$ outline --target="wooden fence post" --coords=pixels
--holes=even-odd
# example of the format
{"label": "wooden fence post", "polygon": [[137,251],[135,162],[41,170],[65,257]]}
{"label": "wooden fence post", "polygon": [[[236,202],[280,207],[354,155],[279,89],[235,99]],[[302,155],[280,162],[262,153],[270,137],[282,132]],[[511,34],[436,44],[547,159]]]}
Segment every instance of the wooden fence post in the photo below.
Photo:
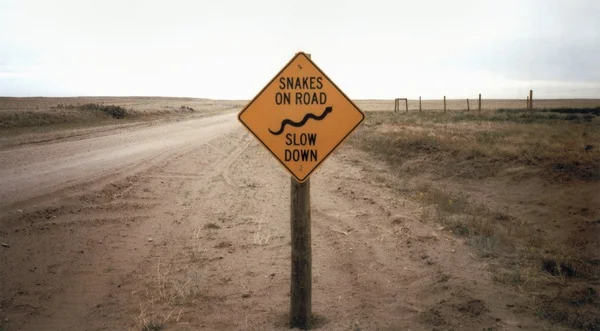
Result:
{"label": "wooden fence post", "polygon": [[419,96],[419,111],[421,112],[422,111],[421,102],[421,96]]}
{"label": "wooden fence post", "polygon": [[533,92],[534,91],[530,90],[529,98],[529,102],[530,110],[533,111]]}
{"label": "wooden fence post", "polygon": [[444,113],[446,113],[446,97],[445,95],[443,99],[444,107]]}
{"label": "wooden fence post", "polygon": [[470,111],[470,107],[469,100],[467,97],[467,111]]}
{"label": "wooden fence post", "polygon": [[481,93],[479,95],[478,110],[479,114],[481,111],[482,104]]}

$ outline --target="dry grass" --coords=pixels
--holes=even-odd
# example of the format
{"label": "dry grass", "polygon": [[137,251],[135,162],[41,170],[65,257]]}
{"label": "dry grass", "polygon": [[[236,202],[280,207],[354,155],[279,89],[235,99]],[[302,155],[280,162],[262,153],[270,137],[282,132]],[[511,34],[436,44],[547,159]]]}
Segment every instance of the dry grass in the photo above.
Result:
{"label": "dry grass", "polygon": [[101,112],[106,114],[113,118],[118,119],[122,119],[126,117],[128,113],[127,109],[123,107],[114,105],[107,105],[95,103],[89,103],[77,106],[60,104],[53,108],[55,109],[75,109],[80,111],[95,112]]}
{"label": "dry grass", "polygon": [[85,97],[63,98],[22,98],[0,97],[0,128],[38,127],[42,126],[72,124],[86,124],[91,125],[120,118],[125,114],[122,110],[126,110],[127,118],[135,120],[168,116],[186,116],[217,112],[225,110],[242,108],[245,101],[223,101],[206,99],[186,98],[138,97]]}
{"label": "dry grass", "polygon": [[264,221],[258,221],[256,229],[253,234],[253,244],[259,246],[264,246],[268,244],[271,237],[271,232],[267,225]]}
{"label": "dry grass", "polygon": [[[368,136],[359,136],[360,144],[365,148],[373,151],[403,172],[410,173],[420,172],[425,166],[435,175],[478,179],[492,176],[515,167],[524,167],[536,172],[549,175],[553,180],[561,176],[567,179],[600,180],[600,118],[594,117],[591,121],[581,120],[568,121],[559,118],[553,119],[546,116],[536,122],[528,123],[519,122],[520,116],[494,113],[480,116],[465,114],[459,114],[436,116],[432,114],[397,114],[386,112],[370,113],[365,127],[369,129]],[[430,166],[433,160],[436,166]]]}
{"label": "dry grass", "polygon": [[132,317],[134,330],[150,331],[155,330],[161,330],[172,324],[180,324],[196,303],[208,300],[203,287],[203,266],[207,259],[205,255],[207,249],[204,243],[200,239],[203,231],[215,231],[221,228],[212,223],[207,223],[200,226],[192,232],[190,239],[184,246],[185,250],[173,256],[158,257],[151,271],[140,284],[138,289],[131,294],[140,307],[136,315]]}
{"label": "dry grass", "polygon": [[[534,98],[534,109],[542,109],[566,107],[589,108],[600,107],[600,99],[564,99],[538,100]],[[518,109],[525,110],[527,103],[525,99],[520,100],[502,99],[486,99],[484,94],[482,97],[482,112],[494,111],[501,108]],[[379,110],[392,111],[394,108],[394,99],[388,100],[359,100],[355,102],[362,110],[371,111],[381,111]],[[440,99],[434,100],[422,100],[421,107],[423,112],[443,112],[443,95]],[[466,99],[447,99],[447,111],[451,112],[456,111],[467,111],[467,103]],[[477,113],[478,94],[468,96],[470,103],[470,109],[472,113]],[[419,99],[409,99],[408,104],[409,112],[414,112],[419,110]],[[400,102],[401,112],[405,112],[405,108],[404,102]],[[397,96],[400,98],[404,96]]]}
{"label": "dry grass", "polygon": [[159,330],[169,323],[179,323],[181,319],[186,313],[186,309],[194,304],[194,302],[203,298],[201,287],[201,277],[199,273],[188,267],[182,265],[171,258],[164,262],[158,259],[153,274],[148,275],[144,284],[142,284],[142,290],[132,293],[139,303],[139,314],[133,317],[135,327],[140,330]]}
{"label": "dry grass", "polygon": [[[369,112],[365,123],[350,141],[387,163],[396,180],[388,185],[424,205],[421,222],[436,222],[447,231],[466,240],[480,258],[488,260],[494,278],[498,283],[514,286],[524,293],[534,296],[538,302],[538,316],[576,328],[595,331],[599,326],[600,307],[597,297],[600,266],[593,252],[578,250],[552,232],[552,228],[522,214],[515,214],[509,209],[500,208],[492,201],[483,198],[474,187],[511,182],[518,191],[520,182],[534,180],[551,189],[561,192],[561,185],[576,185],[600,182],[600,119],[595,110],[560,109],[533,113],[505,109],[477,114],[461,112],[435,113],[428,112],[418,113]],[[562,231],[580,231],[576,226],[571,230],[567,219]],[[560,293],[554,298],[548,293],[556,289]],[[580,299],[582,292],[591,295]],[[533,194],[530,199],[539,199]]]}
{"label": "dry grass", "polygon": [[568,325],[578,329],[589,330],[600,330],[600,316],[597,309],[600,308],[600,298],[597,291],[593,287],[585,286],[574,286],[572,287],[561,287],[554,296],[544,296],[538,309],[538,313],[540,317],[548,319],[554,322]]}
{"label": "dry grass", "polygon": [[217,230],[222,228],[217,224],[213,222],[207,222],[203,227],[203,229],[210,229]]}

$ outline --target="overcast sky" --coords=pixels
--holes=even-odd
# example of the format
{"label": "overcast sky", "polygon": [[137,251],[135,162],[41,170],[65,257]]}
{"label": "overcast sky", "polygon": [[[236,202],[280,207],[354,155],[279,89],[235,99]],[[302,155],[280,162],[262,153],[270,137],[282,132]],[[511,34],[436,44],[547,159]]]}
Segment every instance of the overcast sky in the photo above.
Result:
{"label": "overcast sky", "polygon": [[310,0],[296,1],[274,0],[160,0],[0,0],[0,96],[43,96],[116,95],[179,96],[236,99],[251,99],[298,50],[312,53],[313,59],[345,93],[354,99],[408,97],[440,98],[444,95],[453,98],[473,97],[480,93],[489,98],[524,98],[531,88],[538,98],[600,97],[600,0],[359,0]]}

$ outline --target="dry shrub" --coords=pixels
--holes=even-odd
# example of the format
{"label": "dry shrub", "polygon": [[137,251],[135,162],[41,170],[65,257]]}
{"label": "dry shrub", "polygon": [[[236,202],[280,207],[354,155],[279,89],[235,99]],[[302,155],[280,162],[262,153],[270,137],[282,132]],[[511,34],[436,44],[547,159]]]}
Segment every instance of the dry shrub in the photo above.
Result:
{"label": "dry shrub", "polygon": [[542,301],[538,306],[538,314],[543,318],[574,328],[585,330],[600,330],[600,315],[598,315],[598,308],[600,308],[600,301],[598,293],[595,288],[588,286],[580,286],[576,285],[558,289],[558,294],[553,297],[544,297]]}

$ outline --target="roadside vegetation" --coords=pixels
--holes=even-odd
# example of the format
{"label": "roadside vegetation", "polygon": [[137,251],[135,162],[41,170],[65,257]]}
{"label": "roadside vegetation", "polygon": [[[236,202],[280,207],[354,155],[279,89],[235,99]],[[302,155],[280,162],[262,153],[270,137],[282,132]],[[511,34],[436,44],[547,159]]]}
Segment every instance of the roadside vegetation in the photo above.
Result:
{"label": "roadside vegetation", "polygon": [[59,104],[54,108],[59,109],[76,109],[82,111],[97,111],[102,112],[114,118],[119,119],[125,118],[127,114],[127,110],[120,106],[110,105],[106,105],[95,103],[87,103],[89,104],[77,105],[78,106],[70,105]]}
{"label": "roadside vegetation", "polygon": [[90,126],[123,122],[152,120],[171,117],[203,116],[208,114],[240,108],[245,101],[221,101],[206,99],[184,98],[146,97],[81,97],[59,98],[29,97],[25,98],[0,97],[0,129],[14,129],[8,135],[18,134],[22,131],[28,131],[33,128],[43,128],[58,129],[81,126]]}
{"label": "roadside vegetation", "polygon": [[510,286],[535,299],[537,316],[573,328],[585,330],[600,330],[600,210],[598,192],[600,185],[600,108],[557,108],[534,112],[512,109],[500,109],[490,112],[436,112],[367,112],[366,121],[350,141],[385,162],[397,180],[389,184],[401,194],[424,204],[420,222],[434,222],[470,245],[479,259],[486,260],[496,282]]}
{"label": "roadside vegetation", "polygon": [[32,110],[22,110],[4,111],[0,112],[0,128],[18,128],[37,127],[61,124],[74,124],[97,123],[100,121],[119,120],[135,115],[131,111],[121,106],[90,103],[81,105],[63,104],[59,103],[46,111]]}

